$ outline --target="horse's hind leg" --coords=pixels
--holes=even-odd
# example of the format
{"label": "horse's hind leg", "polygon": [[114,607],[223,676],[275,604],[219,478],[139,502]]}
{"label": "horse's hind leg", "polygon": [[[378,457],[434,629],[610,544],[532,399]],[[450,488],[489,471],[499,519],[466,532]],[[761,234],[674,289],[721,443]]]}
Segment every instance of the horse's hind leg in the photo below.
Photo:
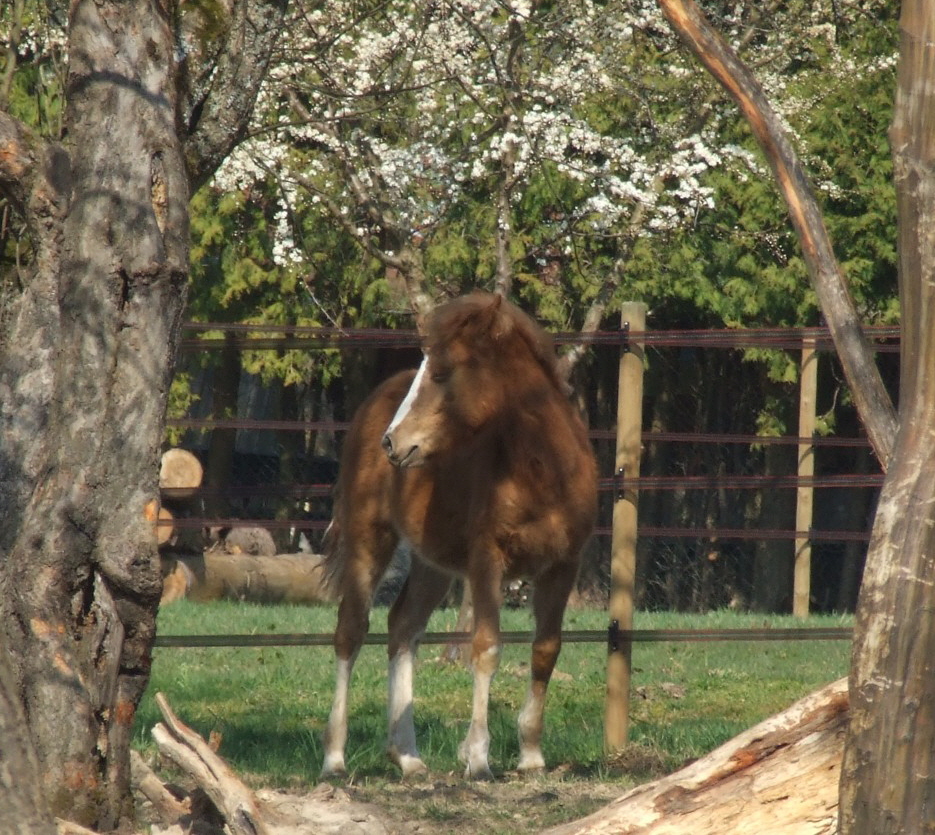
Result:
{"label": "horse's hind leg", "polygon": [[525,702],[518,719],[520,754],[518,769],[524,771],[544,769],[545,764],[541,749],[545,696],[552,673],[561,648],[561,629],[564,610],[577,573],[577,565],[558,564],[554,566],[537,579],[534,592],[533,605],[536,625],[532,648],[530,684]]}
{"label": "horse's hind leg", "polygon": [[400,768],[404,778],[423,773],[427,770],[417,751],[413,712],[413,665],[418,645],[430,615],[446,593],[451,583],[450,576],[414,558],[407,580],[389,613],[388,626],[389,689],[388,706],[388,754]]}
{"label": "horse's hind leg", "polygon": [[348,695],[353,668],[369,626],[369,613],[374,591],[390,561],[396,544],[395,536],[384,532],[371,547],[353,551],[342,574],[341,595],[334,641],[336,660],[335,692],[332,707],[324,737],[324,759],[321,776],[325,777],[346,775],[344,750],[347,738]]}

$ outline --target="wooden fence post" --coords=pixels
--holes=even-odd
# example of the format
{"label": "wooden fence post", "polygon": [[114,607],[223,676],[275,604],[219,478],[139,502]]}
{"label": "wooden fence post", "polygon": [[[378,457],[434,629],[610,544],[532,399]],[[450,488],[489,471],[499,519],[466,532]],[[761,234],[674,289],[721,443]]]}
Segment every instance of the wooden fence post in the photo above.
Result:
{"label": "wooden fence post", "polygon": [[[637,488],[619,485],[616,490],[613,514],[613,523],[609,612],[610,620],[605,711],[605,748],[609,753],[624,746],[628,739],[632,644],[629,639],[624,640],[619,634],[633,629],[633,618],[637,531]],[[617,478],[633,478],[639,475],[640,467],[644,346],[640,335],[645,331],[646,305],[638,302],[627,302],[622,307],[622,326],[626,340],[621,350],[618,381],[617,439],[615,469]]]}
{"label": "wooden fence post", "polygon": [[[802,484],[803,480],[811,481],[814,475],[814,446],[811,440],[815,430],[817,389],[817,361],[816,340],[807,336],[803,341],[800,372],[800,399],[798,436],[801,440],[798,446],[798,479],[795,528],[797,532],[807,532],[812,527],[814,488],[811,483]],[[793,605],[793,615],[804,618],[809,614],[810,598],[811,542],[807,535],[795,538]]]}

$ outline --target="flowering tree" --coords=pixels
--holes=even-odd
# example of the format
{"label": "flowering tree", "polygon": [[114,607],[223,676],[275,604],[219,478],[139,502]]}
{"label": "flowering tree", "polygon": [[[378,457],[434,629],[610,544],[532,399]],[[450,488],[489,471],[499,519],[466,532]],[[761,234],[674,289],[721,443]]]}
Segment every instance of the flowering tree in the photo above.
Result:
{"label": "flowering tree", "polygon": [[[777,210],[766,167],[737,126],[736,117],[683,56],[654,4],[505,4],[393,3],[370,6],[332,2],[298,10],[266,89],[252,140],[228,161],[214,183],[224,191],[246,191],[262,181],[275,196],[273,261],[305,278],[298,290],[312,293],[321,319],[337,320],[362,308],[348,302],[347,287],[355,284],[367,310],[398,306],[402,294],[419,313],[437,296],[481,283],[523,296],[542,318],[562,327],[595,327],[608,304],[634,293],[651,298],[693,292],[720,323],[750,322],[751,317],[776,318],[762,304],[789,306],[780,321],[816,308],[806,289],[796,290],[790,307],[790,282],[805,288],[804,271],[796,271],[793,236]],[[816,140],[816,176],[828,200],[849,201],[855,189],[821,146],[822,101],[839,91],[843,100],[859,78],[887,86],[892,73],[893,42],[867,43],[884,4],[869,2],[849,5],[830,18],[826,9],[775,4],[765,9],[746,5],[721,9],[719,22],[756,61],[794,132]],[[750,290],[754,277],[728,273],[719,288],[703,276],[692,276],[692,291],[668,279],[699,262],[697,250],[681,264],[679,248],[691,229],[691,238],[736,237],[725,250],[776,274],[774,298]],[[320,243],[322,220],[360,247],[352,275],[335,265]],[[722,201],[731,212],[750,211],[758,187],[762,229],[711,228]],[[676,271],[660,268],[675,257]]]}
{"label": "flowering tree", "polygon": [[[223,190],[250,188],[259,179],[274,180],[279,190],[276,260],[302,271],[315,262],[313,238],[323,218],[336,225],[382,268],[369,278],[381,300],[403,291],[418,315],[437,297],[480,282],[530,298],[542,317],[560,325],[582,325],[588,304],[604,305],[612,296],[632,245],[642,234],[671,232],[711,205],[712,189],[701,182],[703,172],[719,161],[706,139],[675,119],[659,57],[670,42],[653,7],[609,11],[584,1],[549,7],[526,3],[388,3],[369,8],[340,1],[298,9],[291,36],[269,81],[254,137],[220,171],[214,183]],[[318,286],[317,299],[329,304],[336,294]]]}

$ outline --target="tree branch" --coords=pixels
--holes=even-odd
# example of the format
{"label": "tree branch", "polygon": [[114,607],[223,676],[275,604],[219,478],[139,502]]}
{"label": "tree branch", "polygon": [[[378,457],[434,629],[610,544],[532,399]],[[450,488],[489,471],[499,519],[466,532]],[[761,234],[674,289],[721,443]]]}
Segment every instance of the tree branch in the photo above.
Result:
{"label": "tree branch", "polygon": [[42,155],[43,141],[34,134],[22,123],[0,110],[0,194],[10,199],[19,212],[25,216],[27,204],[35,182],[41,171],[38,161]]}
{"label": "tree branch", "polygon": [[185,152],[193,192],[210,178],[230,152],[245,137],[260,86],[266,75],[272,52],[282,35],[284,13],[288,0],[236,0],[226,42],[219,55],[208,92],[192,109]]}
{"label": "tree branch", "polygon": [[759,83],[721,36],[710,25],[692,0],[658,0],[663,14],[689,49],[732,97],[740,108],[771,166],[801,244],[805,261],[862,421],[881,466],[885,469],[891,455],[897,428],[897,417],[864,334],[844,275],[837,261],[819,208],[805,171],[778,117],[769,104]]}
{"label": "tree branch", "polygon": [[70,163],[67,155],[59,145],[46,141],[21,122],[0,110],[0,196],[6,197],[25,222],[34,240],[39,262],[46,262],[52,258],[61,223],[67,207],[71,186]]}

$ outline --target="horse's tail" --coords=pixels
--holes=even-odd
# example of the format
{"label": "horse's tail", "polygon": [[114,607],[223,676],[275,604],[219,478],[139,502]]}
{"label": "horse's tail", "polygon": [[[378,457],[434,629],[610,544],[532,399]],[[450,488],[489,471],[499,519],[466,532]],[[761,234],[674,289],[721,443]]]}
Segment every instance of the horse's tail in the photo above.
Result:
{"label": "horse's tail", "polygon": [[331,596],[335,599],[339,597],[346,560],[346,551],[343,533],[339,518],[338,509],[339,501],[336,497],[333,516],[324,534],[322,543],[324,576],[324,583]]}

